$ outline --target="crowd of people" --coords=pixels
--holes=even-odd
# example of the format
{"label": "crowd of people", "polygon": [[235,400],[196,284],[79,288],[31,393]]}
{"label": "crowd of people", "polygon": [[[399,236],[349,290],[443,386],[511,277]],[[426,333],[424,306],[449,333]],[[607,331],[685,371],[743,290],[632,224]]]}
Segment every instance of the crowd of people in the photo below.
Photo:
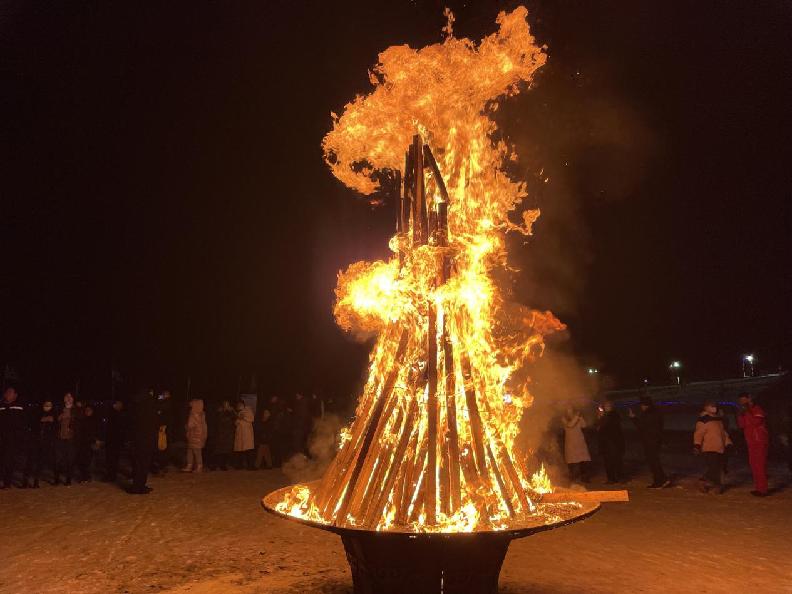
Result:
{"label": "crowd of people", "polygon": [[127,492],[144,495],[152,490],[146,485],[149,474],[163,474],[175,461],[184,473],[234,468],[252,470],[279,466],[295,453],[307,453],[307,442],[314,419],[324,414],[324,403],[314,395],[309,397],[299,394],[288,400],[275,396],[256,404],[257,413],[246,400],[222,400],[214,407],[207,407],[207,402],[199,398],[190,399],[185,410],[173,405],[171,391],[145,390],[129,401],[114,399],[106,406],[78,400],[68,391],[58,403],[48,399],[29,407],[24,407],[14,386],[4,390],[0,407],[0,487],[38,488],[46,474],[53,485],[70,485],[74,482],[89,482],[98,474],[107,482],[116,482],[122,472],[131,480]]}
{"label": "crowd of people", "polygon": [[[131,480],[128,492],[142,495],[152,490],[146,484],[149,473],[161,474],[178,459],[183,473],[234,468],[252,470],[277,467],[296,453],[308,454],[307,443],[315,419],[324,415],[324,403],[315,396],[296,395],[288,401],[277,396],[256,404],[256,411],[244,400],[222,400],[212,408],[201,398],[191,398],[182,415],[175,409],[170,391],[143,391],[128,403],[116,398],[103,412],[93,403],[79,401],[68,391],[58,404],[49,399],[26,409],[20,402],[15,387],[7,387],[0,403],[0,487],[38,488],[45,472],[49,474],[54,485],[91,481],[99,471],[105,481],[116,482],[124,459],[126,474]],[[702,458],[704,471],[699,484],[702,491],[722,493],[729,454],[733,447],[726,416],[714,401],[707,401],[692,428],[692,452]],[[737,422],[743,434],[754,482],[754,496],[768,495],[767,462],[769,441],[765,413],[749,394],[741,394]],[[628,416],[635,426],[652,480],[649,488],[664,488],[672,485],[660,459],[664,438],[664,417],[649,397],[642,397],[637,411],[629,407]],[[612,401],[605,400],[598,406],[593,431],[609,485],[624,481],[623,459],[626,450],[621,415]],[[582,413],[570,405],[561,417],[564,456],[571,481],[588,482],[591,457],[586,437],[588,425]],[[184,445],[184,451],[173,447],[174,442]]]}
{"label": "crowd of people", "polygon": [[[726,416],[715,401],[706,401],[691,431],[693,454],[702,458],[704,471],[699,483],[700,491],[724,493],[724,475],[728,472],[728,459],[733,447]],[[737,415],[737,423],[743,434],[754,483],[753,496],[768,496],[767,463],[769,440],[765,411],[754,401],[752,395],[745,393],[738,398],[740,409]],[[638,411],[628,408],[628,414],[636,429],[641,444],[645,462],[652,476],[651,488],[665,488],[671,486],[671,480],[664,470],[661,454],[664,438],[664,425],[662,413],[649,397],[641,397]],[[624,481],[623,462],[625,444],[621,416],[611,400],[606,400],[598,406],[594,430],[599,453],[605,469],[608,485]],[[569,406],[562,417],[564,457],[569,469],[570,481],[588,482],[588,466],[592,460],[584,431],[588,426],[581,412]]]}

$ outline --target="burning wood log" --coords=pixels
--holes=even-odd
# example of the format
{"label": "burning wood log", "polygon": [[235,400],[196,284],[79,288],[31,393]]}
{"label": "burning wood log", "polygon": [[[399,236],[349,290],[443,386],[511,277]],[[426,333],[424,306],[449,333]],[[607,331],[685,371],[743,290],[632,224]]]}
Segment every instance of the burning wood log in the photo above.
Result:
{"label": "burning wood log", "polygon": [[614,491],[556,491],[552,493],[547,493],[542,495],[540,501],[542,503],[582,502],[629,502],[629,492],[626,490],[616,490]]}

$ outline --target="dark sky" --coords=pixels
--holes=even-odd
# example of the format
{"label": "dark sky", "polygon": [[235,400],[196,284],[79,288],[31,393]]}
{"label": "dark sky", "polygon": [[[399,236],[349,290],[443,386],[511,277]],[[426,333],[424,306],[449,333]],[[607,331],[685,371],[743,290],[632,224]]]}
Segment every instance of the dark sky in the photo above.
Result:
{"label": "dark sky", "polygon": [[[388,205],[376,210],[336,182],[322,163],[320,143],[330,124],[329,113],[368,88],[367,71],[383,48],[401,42],[416,47],[439,40],[445,4],[457,12],[456,33],[476,38],[493,31],[495,14],[516,2],[286,2],[37,2],[26,0],[0,3],[0,104],[2,112],[0,363],[14,366],[30,394],[60,390],[80,379],[84,391],[98,398],[108,391],[113,364],[129,386],[143,382],[171,383],[178,391],[190,375],[197,390],[214,394],[236,391],[238,377],[256,371],[268,391],[315,388],[346,395],[361,377],[367,346],[351,343],[335,327],[330,313],[336,272],[356,259],[384,256],[393,218]],[[754,351],[767,371],[792,362],[790,235],[792,55],[788,38],[792,16],[787,2],[554,2],[528,2],[536,36],[549,46],[549,61],[534,90],[503,107],[500,126],[524,156],[515,173],[529,180],[544,216],[527,246],[515,241],[513,262],[522,269],[516,294],[534,305],[555,310],[570,326],[568,348],[625,386],[648,376],[662,382],[670,358],[681,358],[692,379],[735,375],[741,352]],[[542,168],[550,183],[534,183]]]}

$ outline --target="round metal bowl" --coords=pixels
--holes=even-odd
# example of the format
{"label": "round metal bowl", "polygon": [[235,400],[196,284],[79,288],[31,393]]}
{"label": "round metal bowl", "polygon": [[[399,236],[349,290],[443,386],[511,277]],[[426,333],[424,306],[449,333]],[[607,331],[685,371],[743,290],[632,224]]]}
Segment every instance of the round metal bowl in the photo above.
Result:
{"label": "round metal bowl", "polygon": [[510,542],[515,539],[568,525],[586,519],[600,509],[599,502],[583,503],[578,508],[558,507],[564,511],[562,520],[548,523],[539,518],[533,523],[528,522],[498,531],[452,532],[411,532],[403,530],[375,531],[349,527],[340,527],[302,519],[276,511],[275,507],[293,487],[289,486],[271,492],[262,499],[264,509],[281,518],[335,533],[341,536],[352,575],[355,594],[495,594],[498,588],[498,576]]}

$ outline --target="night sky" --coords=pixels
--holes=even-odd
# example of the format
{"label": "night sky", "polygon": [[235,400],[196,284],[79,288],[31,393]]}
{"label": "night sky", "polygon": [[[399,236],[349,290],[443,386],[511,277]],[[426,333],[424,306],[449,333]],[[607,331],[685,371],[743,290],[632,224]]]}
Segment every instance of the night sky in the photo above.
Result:
{"label": "night sky", "polygon": [[[456,12],[456,34],[476,39],[495,30],[494,16],[517,2],[296,2],[35,2],[28,0],[0,4],[0,104],[2,111],[0,202],[0,365],[10,364],[19,374],[23,393],[35,398],[79,384],[87,396],[106,396],[113,366],[124,377],[123,390],[151,382],[182,390],[189,375],[197,393],[233,395],[240,378],[257,371],[263,392],[292,392],[299,388],[346,396],[361,379],[368,347],[350,341],[334,326],[331,311],[336,272],[357,259],[385,257],[394,219],[392,203],[376,209],[337,182],[323,164],[320,145],[334,111],[369,88],[367,70],[387,45],[407,43],[416,48],[439,40],[446,4]],[[554,2],[528,2],[533,31],[550,56],[532,91],[504,104],[498,122],[522,155],[514,174],[527,180],[543,213],[530,242],[513,241],[512,263],[522,270],[515,294],[535,307],[553,309],[570,327],[566,348],[622,386],[635,386],[644,376],[662,384],[670,359],[681,359],[691,379],[736,376],[741,353],[756,352],[764,372],[792,364],[792,276],[790,269],[792,50],[789,41],[792,11],[788,2]],[[540,170],[551,182],[537,183]]]}

